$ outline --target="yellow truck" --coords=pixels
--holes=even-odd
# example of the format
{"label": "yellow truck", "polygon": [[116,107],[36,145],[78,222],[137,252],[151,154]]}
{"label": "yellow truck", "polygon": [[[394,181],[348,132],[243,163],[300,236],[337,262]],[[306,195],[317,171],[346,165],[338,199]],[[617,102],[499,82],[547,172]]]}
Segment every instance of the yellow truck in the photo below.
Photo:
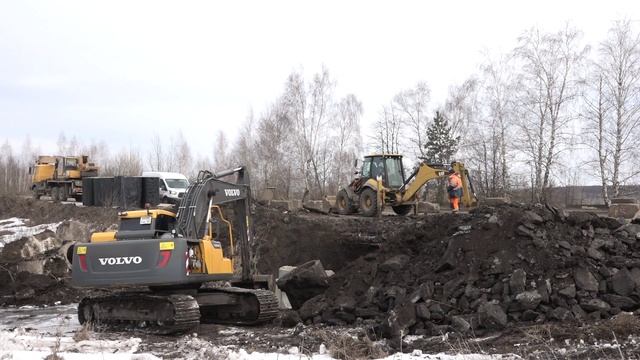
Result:
{"label": "yellow truck", "polygon": [[65,201],[72,196],[77,201],[81,201],[82,195],[82,178],[87,177],[94,177],[98,175],[98,167],[88,161],[88,156],[56,156],[40,155],[36,160],[34,165],[29,168],[29,172],[32,177],[32,183],[31,188],[34,198],[38,199],[42,196],[49,196],[55,201]]}

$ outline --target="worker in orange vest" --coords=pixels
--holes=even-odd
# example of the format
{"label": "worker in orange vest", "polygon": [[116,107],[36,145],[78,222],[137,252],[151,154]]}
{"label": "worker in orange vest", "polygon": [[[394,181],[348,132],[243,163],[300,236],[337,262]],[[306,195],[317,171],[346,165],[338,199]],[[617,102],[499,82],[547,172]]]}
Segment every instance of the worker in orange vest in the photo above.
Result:
{"label": "worker in orange vest", "polygon": [[448,191],[449,199],[451,207],[453,213],[457,213],[459,210],[459,203],[462,196],[462,183],[459,173],[458,175],[452,167],[449,171],[447,191]]}

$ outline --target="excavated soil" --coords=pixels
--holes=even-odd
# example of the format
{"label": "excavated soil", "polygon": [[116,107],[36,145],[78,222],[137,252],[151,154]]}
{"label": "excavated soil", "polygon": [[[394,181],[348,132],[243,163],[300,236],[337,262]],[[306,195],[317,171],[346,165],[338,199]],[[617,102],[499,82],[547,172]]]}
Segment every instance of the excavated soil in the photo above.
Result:
{"label": "excavated soil", "polygon": [[43,200],[37,200],[29,198],[14,196],[2,196],[0,199],[0,219],[4,219],[14,217],[29,219],[31,225],[61,222],[67,220],[74,220],[106,227],[117,222],[117,212],[111,208],[89,207],[76,206],[74,203],[59,203]]}
{"label": "excavated soil", "polygon": [[[309,213],[305,211],[289,212],[256,205],[254,212],[255,237],[252,247],[257,272],[276,274],[280,266],[301,264],[311,260],[320,260],[325,268],[335,271],[325,292],[307,301],[296,311],[284,313],[279,322],[284,326],[293,326],[298,320],[315,327],[327,325],[361,329],[371,339],[387,339],[392,348],[407,350],[451,351],[456,346],[481,347],[490,351],[505,351],[517,343],[522,347],[516,353],[547,349],[554,340],[555,346],[568,339],[578,349],[583,342],[614,341],[640,332],[637,313],[640,306],[640,225],[585,212],[570,213],[542,206],[506,205],[478,208],[468,214],[440,214],[425,216],[385,216],[378,218],[340,217]],[[0,251],[0,303],[16,305],[75,302],[85,294],[70,287],[65,269],[53,263],[41,274],[7,272],[18,261],[12,254],[20,253],[22,246],[19,240]],[[44,224],[75,219],[93,230],[109,227],[116,222],[116,209],[91,208],[20,198],[0,198],[0,220],[12,217],[29,218],[32,224]],[[60,231],[39,238],[62,237]],[[57,257],[55,249],[43,256]]]}

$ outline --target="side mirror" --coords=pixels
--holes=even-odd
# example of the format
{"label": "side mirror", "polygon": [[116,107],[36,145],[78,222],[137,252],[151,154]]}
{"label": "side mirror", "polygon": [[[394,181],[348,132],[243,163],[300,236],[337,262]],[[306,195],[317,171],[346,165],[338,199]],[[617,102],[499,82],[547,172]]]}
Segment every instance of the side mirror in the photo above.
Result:
{"label": "side mirror", "polygon": [[354,162],[354,168],[358,168],[358,159],[355,159]]}
{"label": "side mirror", "polygon": [[32,172],[33,170],[31,166],[28,168],[29,173],[28,171],[29,175],[32,175]]}

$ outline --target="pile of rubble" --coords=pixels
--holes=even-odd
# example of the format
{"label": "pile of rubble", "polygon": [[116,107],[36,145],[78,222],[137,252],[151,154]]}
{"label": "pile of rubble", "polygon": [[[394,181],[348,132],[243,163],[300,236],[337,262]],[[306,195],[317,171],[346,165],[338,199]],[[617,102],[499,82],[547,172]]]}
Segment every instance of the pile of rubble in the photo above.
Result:
{"label": "pile of rubble", "polygon": [[500,205],[495,207],[481,207],[467,215],[440,214],[398,224],[401,228],[378,249],[356,259],[331,277],[324,292],[311,298],[293,299],[292,304],[302,303],[296,310],[301,320],[307,323],[323,323],[339,325],[354,324],[368,325],[377,336],[394,337],[403,334],[434,335],[452,331],[481,333],[506,327],[516,323],[540,323],[548,321],[587,321],[610,317],[623,311],[633,311],[640,308],[640,220],[631,223],[586,212],[567,213],[554,208],[539,206]]}

